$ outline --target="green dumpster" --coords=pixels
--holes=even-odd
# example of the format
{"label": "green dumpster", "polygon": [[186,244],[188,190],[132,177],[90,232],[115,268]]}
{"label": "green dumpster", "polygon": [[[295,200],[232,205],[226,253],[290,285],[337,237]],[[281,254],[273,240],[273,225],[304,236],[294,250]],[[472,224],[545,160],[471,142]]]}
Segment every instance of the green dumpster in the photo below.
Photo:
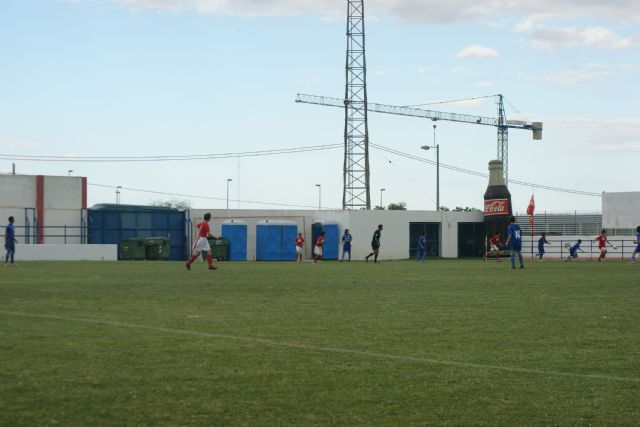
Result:
{"label": "green dumpster", "polygon": [[219,261],[224,261],[228,260],[229,246],[229,240],[224,238],[220,238],[216,239],[208,239],[211,248],[212,258]]}
{"label": "green dumpster", "polygon": [[149,238],[144,238],[145,254],[145,260],[169,260],[169,239],[165,237],[153,237]]}
{"label": "green dumpster", "polygon": [[118,244],[118,258],[121,260],[144,260],[146,255],[145,251],[145,247],[144,240],[139,238],[135,238],[133,239],[121,240]]}

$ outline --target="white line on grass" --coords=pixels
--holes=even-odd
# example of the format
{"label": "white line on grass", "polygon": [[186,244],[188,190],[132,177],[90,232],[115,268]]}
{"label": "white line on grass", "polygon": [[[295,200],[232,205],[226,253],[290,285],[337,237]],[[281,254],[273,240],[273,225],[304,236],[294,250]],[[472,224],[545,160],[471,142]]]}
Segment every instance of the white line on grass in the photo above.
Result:
{"label": "white line on grass", "polygon": [[24,317],[46,319],[102,325],[106,325],[159,332],[222,339],[255,343],[278,347],[292,348],[320,352],[358,355],[376,358],[459,367],[531,374],[560,377],[568,377],[590,379],[596,379],[640,383],[640,378],[611,376],[602,374],[583,374],[500,366],[436,359],[371,352],[358,350],[290,343],[251,337],[245,337],[161,327],[125,323],[114,321],[94,319],[70,318],[53,315],[37,314],[0,310],[0,314]]}

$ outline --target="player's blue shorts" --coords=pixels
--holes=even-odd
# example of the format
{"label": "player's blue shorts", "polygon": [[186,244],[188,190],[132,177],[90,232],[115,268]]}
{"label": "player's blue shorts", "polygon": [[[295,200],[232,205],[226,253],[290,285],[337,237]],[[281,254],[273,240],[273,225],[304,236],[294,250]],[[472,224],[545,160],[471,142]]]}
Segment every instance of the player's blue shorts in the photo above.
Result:
{"label": "player's blue shorts", "polygon": [[634,253],[635,252],[636,252],[640,253],[640,242],[635,249]]}
{"label": "player's blue shorts", "polygon": [[511,242],[510,245],[510,249],[511,251],[520,252],[522,248],[522,246],[521,242]]}
{"label": "player's blue shorts", "polygon": [[573,258],[577,258],[578,254],[577,256],[577,251],[570,251],[570,257]]}
{"label": "player's blue shorts", "polygon": [[538,253],[543,254],[545,253],[545,250],[543,245],[539,245],[538,248]]}

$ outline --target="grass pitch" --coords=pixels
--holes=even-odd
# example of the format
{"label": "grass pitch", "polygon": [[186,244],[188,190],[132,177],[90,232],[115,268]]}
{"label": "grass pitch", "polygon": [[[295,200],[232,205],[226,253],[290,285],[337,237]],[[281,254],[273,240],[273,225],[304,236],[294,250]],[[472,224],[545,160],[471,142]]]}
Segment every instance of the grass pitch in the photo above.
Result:
{"label": "grass pitch", "polygon": [[525,270],[508,270],[508,262],[456,261],[429,261],[425,265],[403,261],[377,263],[219,263],[219,271],[206,271],[204,262],[195,263],[191,272],[174,262],[64,263],[29,262],[0,270],[0,425],[425,425],[637,425],[640,418],[640,285],[638,265],[615,262],[529,262]]}

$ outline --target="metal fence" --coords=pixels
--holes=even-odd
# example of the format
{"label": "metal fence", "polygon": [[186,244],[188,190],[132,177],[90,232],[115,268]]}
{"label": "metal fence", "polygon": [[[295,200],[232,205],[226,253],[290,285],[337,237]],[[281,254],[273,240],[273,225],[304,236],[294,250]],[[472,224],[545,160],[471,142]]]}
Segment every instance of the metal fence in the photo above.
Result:
{"label": "metal fence", "polygon": [[[631,257],[637,246],[634,239],[630,238],[617,238],[608,240],[611,244],[616,246],[616,249],[610,246],[607,247],[607,259],[627,260]],[[548,238],[549,244],[545,244],[545,253],[543,258],[556,258],[565,259],[569,254],[569,247],[575,244],[578,238],[560,238],[558,239]],[[592,240],[582,239],[582,243],[580,249],[584,252],[579,252],[578,258],[594,260],[600,256],[600,250],[597,243]],[[536,258],[538,253],[538,243],[537,239],[525,239],[523,241],[523,245],[522,254],[531,254],[531,258]]]}

